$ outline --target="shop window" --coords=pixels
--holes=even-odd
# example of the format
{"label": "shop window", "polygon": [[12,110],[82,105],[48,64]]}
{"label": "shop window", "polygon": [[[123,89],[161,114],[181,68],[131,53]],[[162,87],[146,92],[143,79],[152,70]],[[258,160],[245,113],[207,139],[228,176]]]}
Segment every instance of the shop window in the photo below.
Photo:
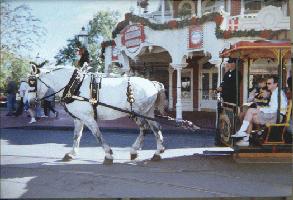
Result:
{"label": "shop window", "polygon": [[188,0],[180,2],[178,11],[178,15],[182,18],[188,18],[192,16],[193,13],[194,15],[195,11],[195,7],[194,2],[190,1],[186,1]]}
{"label": "shop window", "polygon": [[279,0],[264,0],[264,6],[271,6],[269,5],[277,7],[282,7],[282,5],[283,1]]}
{"label": "shop window", "polygon": [[202,100],[209,100],[209,75],[211,74],[207,73],[202,73]]}
{"label": "shop window", "polygon": [[186,76],[183,76],[181,79],[181,88],[182,98],[187,99],[191,99],[191,78]]}
{"label": "shop window", "polygon": [[260,9],[261,11],[262,5],[262,0],[244,0],[244,4],[245,14],[257,13]]}
{"label": "shop window", "polygon": [[226,12],[227,10],[227,5],[225,1],[223,0],[203,0],[202,3],[202,12],[203,14],[215,12],[219,11],[219,10],[222,6]]}
{"label": "shop window", "polygon": [[245,14],[256,13],[264,7],[269,6],[282,7],[284,0],[244,0],[244,7],[245,11],[244,12]]}
{"label": "shop window", "polygon": [[[172,10],[171,3],[169,0],[166,1],[166,0],[165,1],[165,11],[171,11]],[[162,4],[160,4],[158,11],[162,11]]]}

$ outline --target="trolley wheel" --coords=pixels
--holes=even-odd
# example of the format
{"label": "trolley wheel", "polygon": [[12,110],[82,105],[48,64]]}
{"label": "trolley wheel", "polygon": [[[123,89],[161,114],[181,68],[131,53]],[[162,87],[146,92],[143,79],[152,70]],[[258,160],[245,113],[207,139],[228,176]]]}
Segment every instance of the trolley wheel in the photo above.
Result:
{"label": "trolley wheel", "polygon": [[231,129],[232,125],[230,121],[228,116],[226,114],[222,114],[220,117],[219,122],[219,130],[220,136],[222,143],[226,144],[230,144],[231,138]]}

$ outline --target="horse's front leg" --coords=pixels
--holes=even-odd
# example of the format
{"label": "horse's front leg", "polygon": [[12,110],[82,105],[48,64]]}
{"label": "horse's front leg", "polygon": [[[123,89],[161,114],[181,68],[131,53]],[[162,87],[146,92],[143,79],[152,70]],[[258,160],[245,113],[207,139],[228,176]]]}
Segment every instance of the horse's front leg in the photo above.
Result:
{"label": "horse's front leg", "polygon": [[104,164],[112,164],[113,162],[113,158],[112,154],[113,154],[112,150],[108,144],[105,141],[102,135],[94,118],[90,118],[85,121],[85,125],[91,130],[92,134],[96,137],[97,141],[101,144],[105,152],[105,155]]}
{"label": "horse's front leg", "polygon": [[84,124],[81,120],[78,119],[74,119],[74,131],[73,144],[73,148],[69,153],[65,154],[64,158],[62,159],[65,161],[69,161],[73,159],[77,154],[79,149],[80,139],[81,139],[83,130]]}
{"label": "horse's front leg", "polygon": [[165,151],[165,147],[163,145],[163,138],[160,125],[156,122],[152,121],[148,121],[149,124],[151,129],[153,132],[155,136],[157,144],[157,149],[152,159],[156,161],[161,159],[161,158],[160,154],[164,152]]}

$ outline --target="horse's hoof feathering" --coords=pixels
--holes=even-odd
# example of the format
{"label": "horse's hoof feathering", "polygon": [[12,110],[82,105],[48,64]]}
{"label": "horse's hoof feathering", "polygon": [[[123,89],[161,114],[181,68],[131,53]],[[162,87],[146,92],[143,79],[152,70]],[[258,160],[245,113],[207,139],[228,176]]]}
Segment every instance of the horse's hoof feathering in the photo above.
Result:
{"label": "horse's hoof feathering", "polygon": [[161,156],[157,154],[154,154],[154,155],[151,160],[154,161],[160,161],[161,160]]}
{"label": "horse's hoof feathering", "polygon": [[113,163],[113,159],[110,159],[105,157],[103,164],[106,165],[112,165]]}
{"label": "horse's hoof feathering", "polygon": [[74,160],[73,159],[72,155],[71,157],[68,153],[66,154],[65,155],[62,160],[62,161],[67,162],[72,161],[70,160]]}
{"label": "horse's hoof feathering", "polygon": [[131,160],[135,160],[136,159],[138,155],[136,154],[130,154],[130,158]]}

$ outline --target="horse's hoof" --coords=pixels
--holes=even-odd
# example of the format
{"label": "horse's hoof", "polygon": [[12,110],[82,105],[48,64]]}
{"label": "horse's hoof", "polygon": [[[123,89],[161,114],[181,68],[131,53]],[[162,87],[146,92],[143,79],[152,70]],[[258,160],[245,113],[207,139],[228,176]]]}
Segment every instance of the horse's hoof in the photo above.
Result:
{"label": "horse's hoof", "polygon": [[164,148],[160,150],[160,153],[164,153],[165,149],[166,148]]}
{"label": "horse's hoof", "polygon": [[103,164],[106,165],[112,165],[113,163],[113,159],[110,159],[105,157]]}
{"label": "horse's hoof", "polygon": [[70,160],[74,160],[73,159],[72,155],[71,157],[68,153],[66,154],[65,155],[62,160],[62,161],[67,162],[72,161]]}
{"label": "horse's hoof", "polygon": [[154,161],[160,161],[161,160],[161,156],[156,154],[155,153],[151,160]]}
{"label": "horse's hoof", "polygon": [[138,155],[136,154],[130,154],[130,156],[131,160],[132,160],[136,159]]}

